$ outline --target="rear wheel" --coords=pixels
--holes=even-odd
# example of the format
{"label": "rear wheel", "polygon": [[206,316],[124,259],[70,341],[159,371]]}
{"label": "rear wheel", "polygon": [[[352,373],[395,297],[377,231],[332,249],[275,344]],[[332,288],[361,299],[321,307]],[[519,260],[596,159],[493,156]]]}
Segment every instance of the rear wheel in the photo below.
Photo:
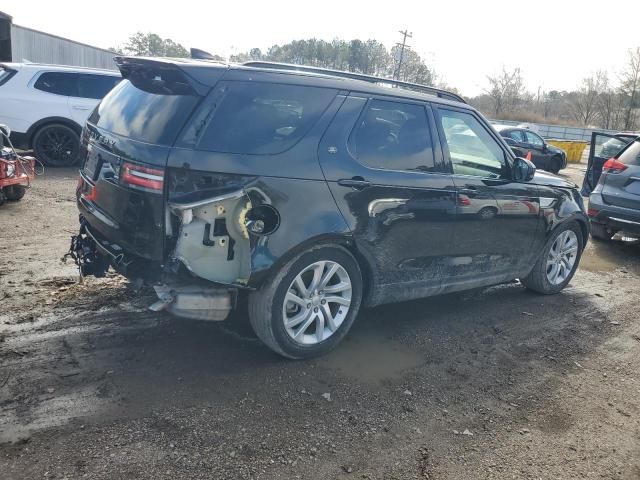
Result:
{"label": "rear wheel", "polygon": [[590,229],[591,237],[596,240],[607,241],[611,241],[616,232],[613,230],[602,224],[591,222]]}
{"label": "rear wheel", "polygon": [[39,129],[33,137],[33,147],[37,158],[46,165],[60,167],[74,165],[78,160],[80,145],[80,139],[78,134],[74,129],[67,125],[63,124],[49,124]]}
{"label": "rear wheel", "polygon": [[256,335],[272,350],[288,358],[297,359],[311,358],[328,352],[344,338],[354,321],[359,309],[362,295],[362,280],[358,263],[348,251],[339,246],[319,246],[306,251],[287,263],[265,283],[261,289],[251,294],[249,300],[249,318]]}
{"label": "rear wheel", "polygon": [[17,201],[21,200],[24,196],[26,192],[26,187],[19,185],[12,185],[5,189],[7,199],[11,201]]}
{"label": "rear wheel", "polygon": [[559,226],[547,243],[534,267],[527,277],[520,280],[526,287],[541,294],[555,294],[562,290],[572,278],[578,266],[584,242],[579,225],[575,222],[571,222],[563,226]]}

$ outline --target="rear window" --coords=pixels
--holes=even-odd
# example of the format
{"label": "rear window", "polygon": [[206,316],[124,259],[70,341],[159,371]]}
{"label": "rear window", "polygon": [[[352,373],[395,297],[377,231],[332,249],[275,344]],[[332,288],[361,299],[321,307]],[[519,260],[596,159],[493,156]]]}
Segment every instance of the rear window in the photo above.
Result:
{"label": "rear window", "polygon": [[305,135],[320,117],[338,92],[334,90],[314,87],[251,82],[222,82],[197,117],[185,135],[185,140],[198,139],[198,149],[219,152],[243,154],[277,154],[289,149]]}
{"label": "rear window", "polygon": [[128,80],[123,80],[112,90],[105,97],[89,118],[89,122],[109,132],[143,142],[161,145],[171,145],[197,103],[200,97],[191,94],[169,93],[160,93],[164,91],[171,92],[171,88],[164,85],[161,78],[156,75],[148,86],[149,90],[144,90],[135,86]]}
{"label": "rear window", "polygon": [[640,165],[640,141],[636,140],[629,145],[626,149],[619,154],[618,160],[625,164],[630,165]]}

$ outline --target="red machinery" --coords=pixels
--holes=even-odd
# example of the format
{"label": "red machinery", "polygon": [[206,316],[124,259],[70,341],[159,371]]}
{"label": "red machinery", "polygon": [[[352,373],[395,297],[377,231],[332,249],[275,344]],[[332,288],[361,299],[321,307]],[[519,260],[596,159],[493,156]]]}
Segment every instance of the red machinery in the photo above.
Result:
{"label": "red machinery", "polygon": [[8,128],[2,125],[0,128],[0,206],[8,200],[15,201],[19,201],[24,195],[35,177],[35,159],[32,157],[18,155],[14,149],[2,146],[4,137],[8,137]]}

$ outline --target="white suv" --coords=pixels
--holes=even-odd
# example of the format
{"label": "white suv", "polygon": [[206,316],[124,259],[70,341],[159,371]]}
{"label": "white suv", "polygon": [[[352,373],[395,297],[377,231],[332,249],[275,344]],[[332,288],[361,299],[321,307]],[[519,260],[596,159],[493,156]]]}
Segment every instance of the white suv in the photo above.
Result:
{"label": "white suv", "polygon": [[17,148],[33,149],[37,158],[44,163],[53,166],[68,166],[76,163],[79,155],[80,135],[84,122],[98,103],[121,79],[119,72],[114,71],[63,66],[23,63],[0,63],[0,124],[7,124],[12,130],[11,140]]}

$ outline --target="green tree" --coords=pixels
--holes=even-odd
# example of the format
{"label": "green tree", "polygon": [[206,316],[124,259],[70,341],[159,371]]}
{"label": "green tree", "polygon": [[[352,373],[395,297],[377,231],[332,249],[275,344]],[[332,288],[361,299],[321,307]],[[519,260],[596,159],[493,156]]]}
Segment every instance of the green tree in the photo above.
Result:
{"label": "green tree", "polygon": [[158,35],[153,33],[146,33],[138,32],[129,38],[128,42],[124,45],[123,50],[127,55],[144,56],[169,57],[189,57],[189,53],[186,48],[170,39],[164,39]]}

